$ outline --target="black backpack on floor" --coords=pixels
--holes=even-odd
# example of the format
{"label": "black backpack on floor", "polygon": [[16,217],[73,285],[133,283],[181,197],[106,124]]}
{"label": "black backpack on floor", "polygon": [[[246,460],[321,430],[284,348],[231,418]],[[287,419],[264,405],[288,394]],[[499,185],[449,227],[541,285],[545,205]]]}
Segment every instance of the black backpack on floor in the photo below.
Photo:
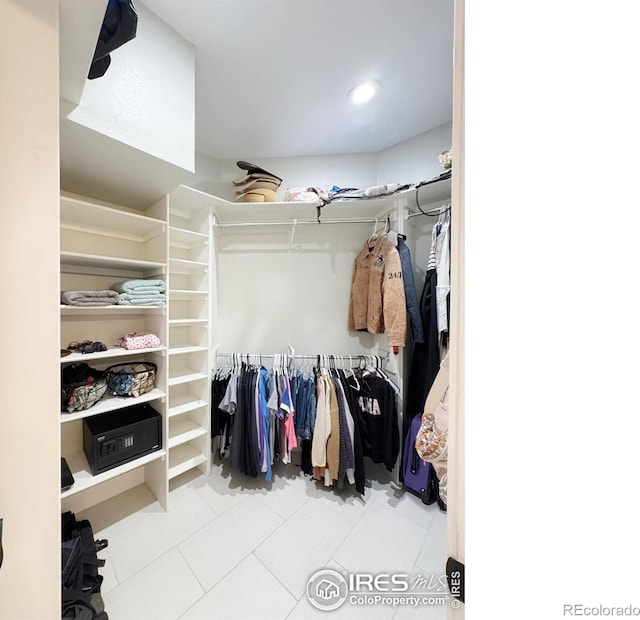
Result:
{"label": "black backpack on floor", "polygon": [[65,511],[62,515],[61,574],[62,596],[62,618],[78,620],[108,620],[108,616],[104,610],[104,605],[100,591],[103,578],[98,572],[98,568],[104,566],[104,560],[98,560],[97,551],[104,548],[109,544],[106,540],[95,541],[90,522],[86,520],[76,520],[74,513]]}

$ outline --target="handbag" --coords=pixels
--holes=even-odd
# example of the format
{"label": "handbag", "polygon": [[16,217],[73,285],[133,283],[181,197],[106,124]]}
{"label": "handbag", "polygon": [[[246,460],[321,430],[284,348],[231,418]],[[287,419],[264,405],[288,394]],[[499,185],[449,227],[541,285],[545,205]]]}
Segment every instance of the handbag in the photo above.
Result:
{"label": "handbag", "polygon": [[424,461],[435,463],[447,461],[448,432],[448,405],[449,401],[448,396],[449,392],[448,387],[432,414],[426,410],[423,414],[420,428],[416,437],[415,447],[417,452]]}

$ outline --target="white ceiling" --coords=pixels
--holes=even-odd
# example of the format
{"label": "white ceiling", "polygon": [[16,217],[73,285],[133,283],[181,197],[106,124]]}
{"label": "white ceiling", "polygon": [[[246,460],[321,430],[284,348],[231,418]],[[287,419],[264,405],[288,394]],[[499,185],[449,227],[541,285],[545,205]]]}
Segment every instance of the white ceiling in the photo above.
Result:
{"label": "white ceiling", "polygon": [[[203,154],[222,159],[377,152],[451,120],[452,88],[453,0],[144,0],[144,4],[196,46],[196,149]],[[347,100],[347,93],[359,80],[376,79],[382,86],[376,99],[357,108]]]}

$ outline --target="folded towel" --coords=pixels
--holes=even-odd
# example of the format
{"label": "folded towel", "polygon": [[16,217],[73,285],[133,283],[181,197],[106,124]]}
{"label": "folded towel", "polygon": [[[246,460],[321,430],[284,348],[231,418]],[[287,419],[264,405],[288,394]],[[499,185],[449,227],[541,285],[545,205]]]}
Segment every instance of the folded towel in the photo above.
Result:
{"label": "folded towel", "polygon": [[149,306],[153,306],[164,307],[166,303],[162,301],[150,300],[137,300],[133,301],[127,300],[122,300],[118,302],[118,305],[128,305]]}
{"label": "folded towel", "polygon": [[120,291],[121,295],[123,293],[135,295],[136,294],[143,295],[147,295],[160,294],[164,292],[165,288],[155,287],[137,287],[132,289]]}
{"label": "folded towel", "polygon": [[68,305],[85,306],[98,306],[113,305],[118,303],[119,296],[117,292],[111,290],[93,291],[89,290],[87,291],[62,291],[60,299],[62,304]]}
{"label": "folded towel", "polygon": [[142,292],[164,292],[166,287],[165,281],[160,280],[130,280],[114,283],[111,287],[111,289],[120,293],[130,293],[135,291]]}
{"label": "folded towel", "polygon": [[164,306],[166,302],[166,295],[162,294],[148,295],[134,295],[126,293],[121,293],[118,297],[117,303],[120,305],[143,305]]}

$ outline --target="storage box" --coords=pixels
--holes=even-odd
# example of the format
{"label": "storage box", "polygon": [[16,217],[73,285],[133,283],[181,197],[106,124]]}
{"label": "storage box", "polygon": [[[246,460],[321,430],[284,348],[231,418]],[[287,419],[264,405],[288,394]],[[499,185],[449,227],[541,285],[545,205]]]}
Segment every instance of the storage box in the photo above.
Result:
{"label": "storage box", "polygon": [[147,403],[83,419],[83,449],[94,476],[162,448],[162,417]]}

